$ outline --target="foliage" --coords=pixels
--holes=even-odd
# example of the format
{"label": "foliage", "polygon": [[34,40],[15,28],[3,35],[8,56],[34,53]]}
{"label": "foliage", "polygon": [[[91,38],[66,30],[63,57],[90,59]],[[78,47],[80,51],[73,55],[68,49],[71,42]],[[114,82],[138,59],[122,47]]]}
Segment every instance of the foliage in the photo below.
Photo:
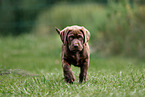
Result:
{"label": "foliage", "polygon": [[[37,0],[18,0],[20,1],[14,0],[1,0],[0,3],[0,22],[0,35],[6,35],[4,36],[11,35],[19,35],[23,33],[30,33],[30,31],[33,27],[34,26],[37,15],[39,15],[41,11],[42,11],[46,8],[50,8],[49,9],[55,4],[59,2],[69,2],[74,3],[72,2],[78,3],[83,1],[84,3],[84,0],[52,0],[41,0],[43,1]],[[93,1],[98,2],[107,3],[107,0],[85,0],[85,2],[91,2]]]}
{"label": "foliage", "polygon": [[0,22],[1,20],[0,25],[0,35],[6,35],[4,36],[11,35],[19,35],[23,33],[30,33],[30,31],[32,28],[35,22],[35,18],[39,12],[41,10],[46,7],[48,7],[50,2],[49,2],[46,0],[42,0],[41,2],[38,0],[18,0],[20,1],[14,0],[1,0],[0,3]]}
{"label": "foliage", "polygon": [[[145,41],[144,37],[142,36],[145,36],[144,29],[145,31],[144,27],[145,23],[143,17],[145,16],[144,12],[145,8],[142,6],[138,7],[135,3],[131,9],[131,5],[127,2],[123,3],[118,3],[120,4],[112,3],[110,4],[109,9],[108,18],[104,26],[102,26],[100,34],[102,34],[102,39],[100,40],[105,41],[103,42],[108,45],[107,46],[103,51],[106,51],[112,54],[118,55],[119,54],[123,54],[126,56],[135,56],[143,59],[145,56],[145,46],[143,42]],[[110,49],[107,48],[109,47]]]}
{"label": "foliage", "polygon": [[57,4],[50,9],[52,10],[45,9],[38,17],[36,23],[36,25],[33,30],[35,30],[32,32],[40,34],[47,33],[52,34],[50,33],[54,32],[54,27],[59,27],[57,28],[62,29],[67,26],[72,25],[76,25],[85,26],[92,34],[97,33],[98,29],[98,25],[99,26],[105,22],[106,15],[106,11],[103,6],[96,4],[91,3],[89,4]]}

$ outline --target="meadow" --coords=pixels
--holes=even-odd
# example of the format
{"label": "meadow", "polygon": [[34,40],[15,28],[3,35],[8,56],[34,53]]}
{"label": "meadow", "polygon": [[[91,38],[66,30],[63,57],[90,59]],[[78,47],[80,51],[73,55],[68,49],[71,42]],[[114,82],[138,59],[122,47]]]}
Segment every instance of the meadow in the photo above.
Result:
{"label": "meadow", "polygon": [[145,63],[135,58],[131,58],[118,56],[106,57],[100,57],[97,52],[91,53],[90,64],[88,74],[88,78],[87,82],[81,84],[78,82],[79,68],[72,66],[72,69],[75,76],[76,80],[73,84],[69,84],[64,82],[61,61],[61,46],[62,42],[57,34],[51,35],[40,36],[32,34],[26,34],[15,37],[10,36],[4,37],[0,37],[0,97],[19,96],[41,96],[41,97],[45,96],[49,97],[56,96],[71,97],[69,96],[76,97],[88,97],[92,96],[101,97],[144,97],[145,93]]}
{"label": "meadow", "polygon": [[[1,19],[0,32],[0,97],[22,96],[25,97],[30,96],[35,97],[53,97],[57,96],[64,97],[123,97],[144,97],[145,93],[145,46],[144,42],[145,30],[145,8],[144,4],[138,3],[136,4],[137,0],[130,2],[130,0],[120,0],[122,1],[114,0],[108,0],[108,3],[101,4],[97,3],[89,2],[79,3],[61,2],[63,3],[56,2],[50,6],[46,6],[46,1],[31,0],[35,3],[30,3],[30,1],[26,0],[25,4],[22,0],[15,5],[15,0],[12,5],[10,1],[2,0],[6,2],[1,4],[3,5],[0,10],[3,14],[0,19]],[[55,27],[62,29],[69,25],[77,25],[81,25],[85,27],[90,31],[91,35],[89,42],[91,50],[91,54],[89,67],[88,74],[88,78],[86,82],[80,83],[79,84],[78,79],[80,71],[79,68],[72,66],[72,70],[74,74],[76,79],[74,84],[69,84],[64,81],[61,60],[61,45],[62,43],[59,36],[55,31]],[[45,6],[41,6],[41,2],[45,4]],[[16,16],[18,19],[14,20]],[[12,10],[11,7],[14,7]]]}

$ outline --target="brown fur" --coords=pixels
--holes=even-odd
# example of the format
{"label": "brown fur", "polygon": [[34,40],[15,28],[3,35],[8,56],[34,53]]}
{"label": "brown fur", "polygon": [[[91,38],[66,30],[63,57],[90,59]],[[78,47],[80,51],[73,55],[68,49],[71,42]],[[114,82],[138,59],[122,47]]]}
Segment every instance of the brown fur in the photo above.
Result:
{"label": "brown fur", "polygon": [[80,67],[79,83],[80,82],[86,81],[87,77],[87,73],[89,65],[90,52],[89,48],[88,41],[90,37],[90,32],[86,29],[84,27],[78,26],[74,25],[76,26],[71,26],[64,28],[61,32],[57,27],[56,29],[61,38],[62,42],[63,42],[62,47],[62,64],[64,75],[65,81],[69,83],[73,83],[75,80],[75,78],[72,72],[71,68],[71,64],[73,64],[75,66]]}

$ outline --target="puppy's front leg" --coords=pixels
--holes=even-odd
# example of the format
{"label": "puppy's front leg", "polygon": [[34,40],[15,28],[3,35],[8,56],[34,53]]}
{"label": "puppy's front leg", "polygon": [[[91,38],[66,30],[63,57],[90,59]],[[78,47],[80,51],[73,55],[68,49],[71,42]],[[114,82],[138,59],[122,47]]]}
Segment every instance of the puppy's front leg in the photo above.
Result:
{"label": "puppy's front leg", "polygon": [[73,83],[75,80],[74,76],[72,72],[70,64],[66,61],[64,60],[62,60],[63,69],[64,75],[64,77],[65,81],[69,83]]}
{"label": "puppy's front leg", "polygon": [[82,82],[87,80],[87,75],[89,64],[89,59],[85,59],[88,61],[84,62],[84,63],[80,68],[80,69],[79,82],[82,83]]}

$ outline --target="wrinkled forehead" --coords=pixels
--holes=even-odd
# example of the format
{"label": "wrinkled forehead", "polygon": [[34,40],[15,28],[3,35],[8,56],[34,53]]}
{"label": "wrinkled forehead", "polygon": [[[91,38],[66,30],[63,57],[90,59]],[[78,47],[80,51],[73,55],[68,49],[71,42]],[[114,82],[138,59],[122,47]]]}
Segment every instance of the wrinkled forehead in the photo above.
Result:
{"label": "wrinkled forehead", "polygon": [[69,33],[69,35],[77,36],[78,35],[83,35],[83,33],[79,30],[70,30]]}

